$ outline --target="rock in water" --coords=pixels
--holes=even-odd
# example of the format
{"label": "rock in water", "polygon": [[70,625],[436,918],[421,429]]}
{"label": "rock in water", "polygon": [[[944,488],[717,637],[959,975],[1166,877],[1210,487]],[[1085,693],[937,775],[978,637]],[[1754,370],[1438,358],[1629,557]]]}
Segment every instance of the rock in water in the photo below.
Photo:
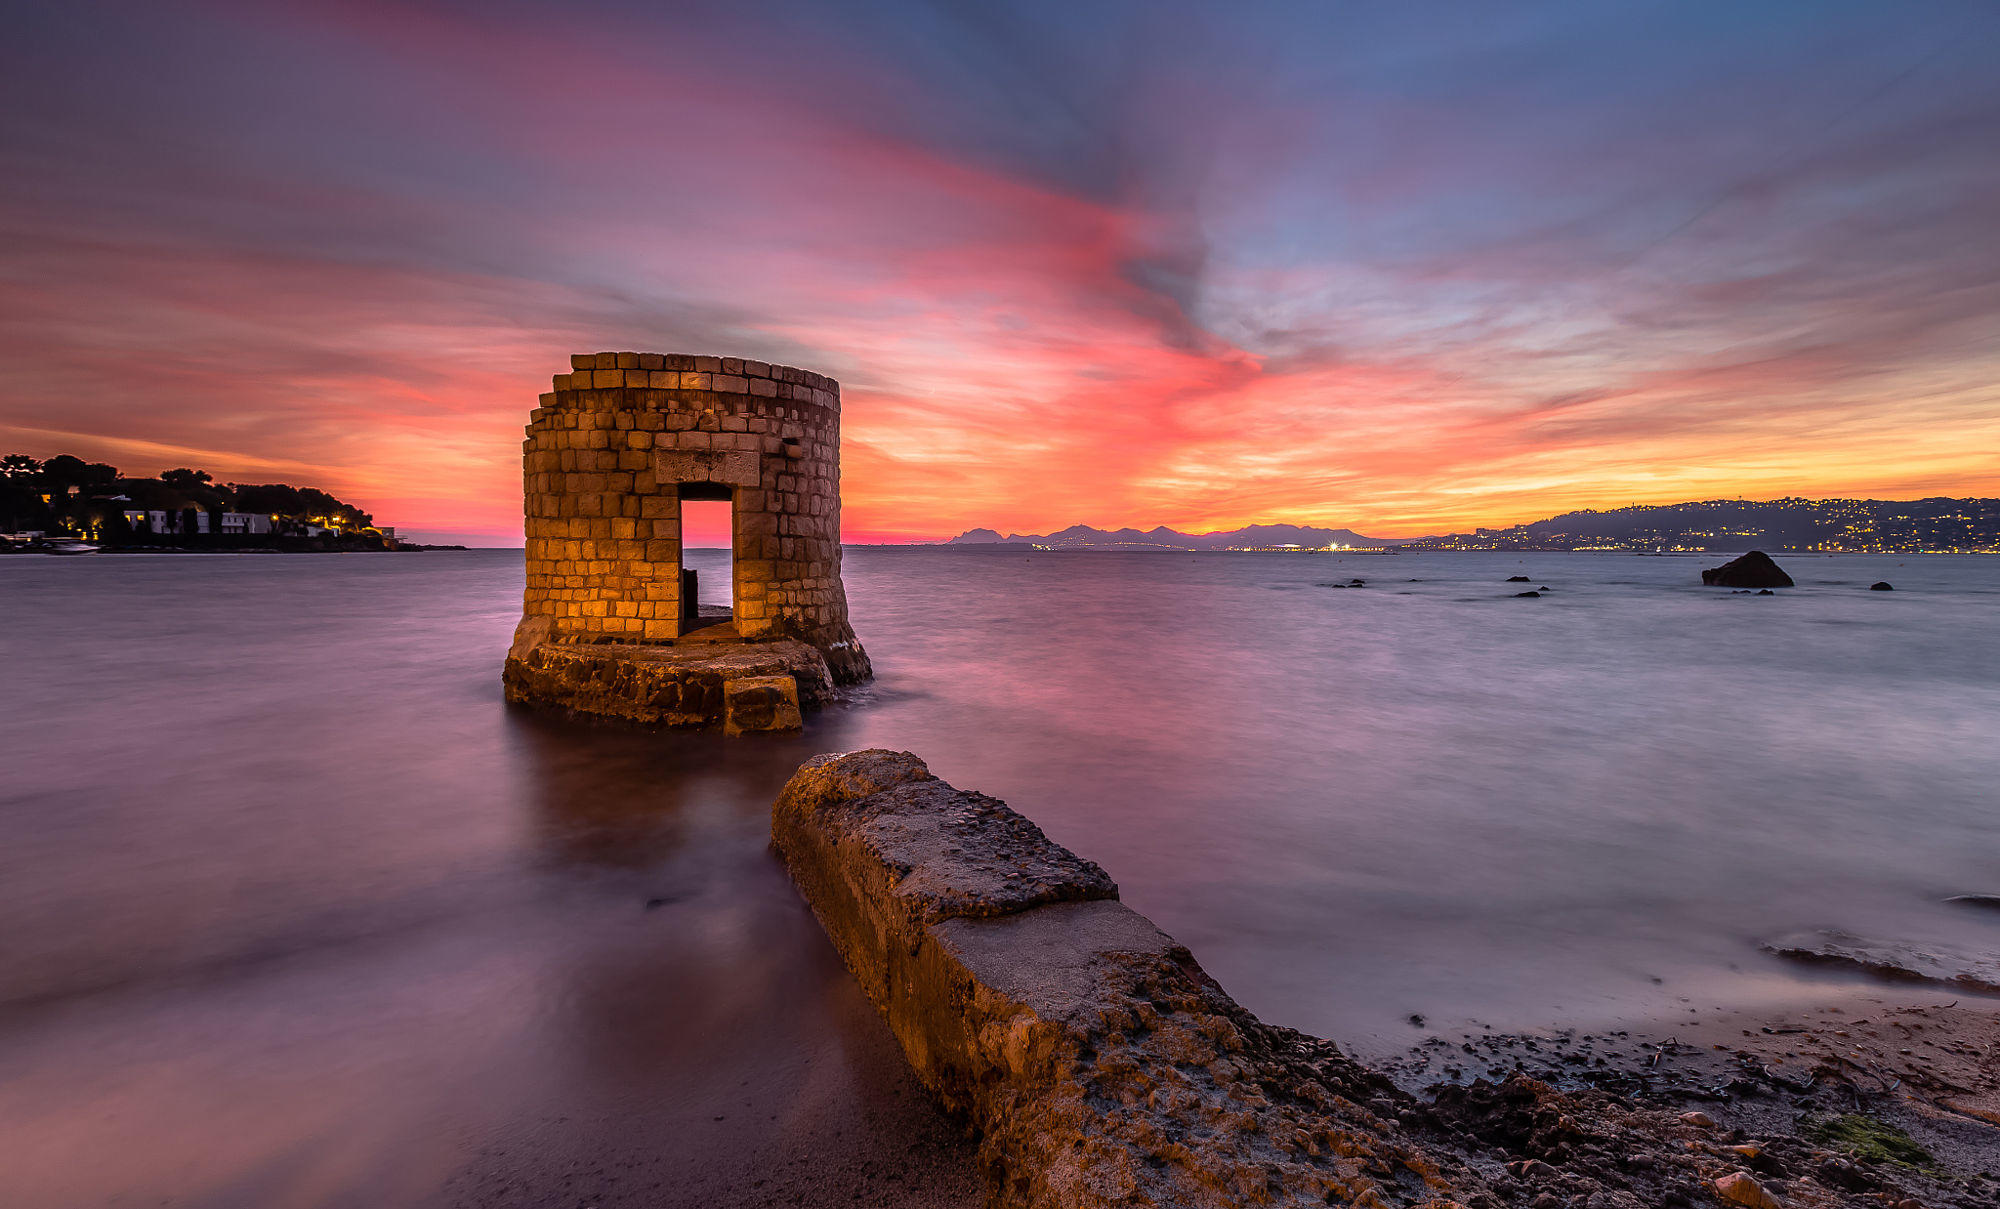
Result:
{"label": "rock in water", "polygon": [[1733,588],[1760,588],[1793,587],[1795,582],[1767,554],[1754,550],[1719,567],[1706,569],[1702,572],[1703,584]]}
{"label": "rock in water", "polygon": [[1944,900],[1946,903],[1989,909],[2000,910],[2000,894],[1969,893],[1951,896]]}
{"label": "rock in water", "polygon": [[1532,582],[1531,578],[1524,575],[1516,575],[1508,578],[1507,582]]}
{"label": "rock in water", "polygon": [[1986,993],[2000,993],[2000,957],[1937,943],[1924,944],[1873,940],[1830,929],[1788,936],[1764,945],[1767,951],[1796,960],[1858,968],[1887,978],[1931,982]]}
{"label": "rock in water", "polygon": [[730,734],[740,734],[749,731],[796,731],[802,727],[797,681],[790,675],[735,677],[724,682],[725,731]]}
{"label": "rock in water", "polygon": [[1889,591],[1893,590],[1893,585],[1886,581],[1878,581],[1870,586],[1870,591]]}
{"label": "rock in water", "polygon": [[1515,593],[1515,598],[1539,598],[1541,594],[1540,591],[1531,590],[1522,592]]}

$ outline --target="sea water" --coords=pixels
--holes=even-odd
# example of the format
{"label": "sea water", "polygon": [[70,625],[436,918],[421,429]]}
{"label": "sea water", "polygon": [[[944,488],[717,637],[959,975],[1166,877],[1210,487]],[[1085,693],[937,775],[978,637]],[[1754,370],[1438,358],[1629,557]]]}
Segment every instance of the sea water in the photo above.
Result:
{"label": "sea water", "polygon": [[[0,1203],[286,1205],[844,1202],[893,1171],[917,1203],[975,1199],[961,1141],[930,1109],[766,847],[769,802],[797,763],[815,752],[878,746],[915,750],[949,781],[1000,796],[1115,877],[1126,901],[1176,935],[1246,1007],[1375,1055],[1459,1028],[1598,1027],[1828,994],[1854,979],[1786,964],[1758,945],[1799,928],[1991,948],[2000,922],[1940,900],[2000,886],[2000,557],[1781,556],[1800,586],[1767,598],[1701,587],[1699,558],[1588,554],[1181,554],[859,547],[846,555],[852,618],[879,678],[793,737],[660,733],[567,720],[502,702],[497,671],[519,609],[520,553],[0,558],[0,1137]],[[706,578],[727,572],[720,552],[693,553]]]}

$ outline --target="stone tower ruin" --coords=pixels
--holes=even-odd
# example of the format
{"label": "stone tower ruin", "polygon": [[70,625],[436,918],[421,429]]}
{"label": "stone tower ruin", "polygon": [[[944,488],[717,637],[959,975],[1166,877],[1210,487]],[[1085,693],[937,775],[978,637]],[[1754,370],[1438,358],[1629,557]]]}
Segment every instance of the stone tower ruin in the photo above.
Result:
{"label": "stone tower ruin", "polygon": [[[532,647],[567,648],[570,654],[661,663],[660,652],[634,648],[682,648],[686,657],[741,658],[743,646],[796,641],[817,651],[833,684],[868,678],[869,662],[850,626],[841,576],[838,383],[810,371],[736,358],[623,352],[577,355],[531,415],[524,443],[526,578],[523,618],[509,662],[510,696],[547,695],[517,689],[514,664]],[[731,502],[733,579],[729,625],[699,629],[694,603],[683,599],[681,508],[689,499]]]}

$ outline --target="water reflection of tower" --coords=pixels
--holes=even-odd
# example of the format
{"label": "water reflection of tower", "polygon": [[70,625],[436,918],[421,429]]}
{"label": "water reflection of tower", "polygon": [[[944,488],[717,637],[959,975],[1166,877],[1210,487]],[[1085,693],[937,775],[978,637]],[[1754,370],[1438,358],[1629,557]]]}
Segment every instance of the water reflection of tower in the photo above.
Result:
{"label": "water reflection of tower", "polygon": [[[798,762],[847,738],[835,715],[806,736],[727,745],[701,734],[593,725],[522,708],[510,712],[511,748],[528,795],[523,805],[540,880],[560,915],[560,932],[538,954],[524,989],[534,1010],[506,1077],[554,1126],[543,1144],[576,1151],[565,1171],[585,1180],[621,1173],[674,1189],[681,1202],[723,1203],[753,1179],[806,1190],[831,1167],[850,1169],[838,1182],[865,1187],[870,1169],[903,1170],[913,1143],[946,1150],[963,1145],[916,1086],[886,1029],[857,989],[767,846],[770,803]],[[482,1156],[481,1183],[532,1184],[540,1169],[512,1170],[503,1156]],[[789,1164],[801,1152],[827,1156],[816,1173]],[[606,1204],[638,1190],[606,1184]]]}

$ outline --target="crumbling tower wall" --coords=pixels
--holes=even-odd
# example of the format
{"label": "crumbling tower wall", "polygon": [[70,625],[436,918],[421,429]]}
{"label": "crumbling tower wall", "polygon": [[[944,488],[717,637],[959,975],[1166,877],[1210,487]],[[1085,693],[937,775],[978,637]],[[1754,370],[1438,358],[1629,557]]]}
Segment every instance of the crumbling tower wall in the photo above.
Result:
{"label": "crumbling tower wall", "polygon": [[820,649],[836,682],[852,682],[870,675],[869,663],[850,626],[841,574],[839,466],[839,384],[811,371],[736,358],[623,352],[576,355],[532,414],[524,443],[526,582],[521,638],[565,644],[663,644],[682,638],[681,504],[684,499],[729,499],[733,506],[733,623],[736,637],[752,642],[793,638]]}

